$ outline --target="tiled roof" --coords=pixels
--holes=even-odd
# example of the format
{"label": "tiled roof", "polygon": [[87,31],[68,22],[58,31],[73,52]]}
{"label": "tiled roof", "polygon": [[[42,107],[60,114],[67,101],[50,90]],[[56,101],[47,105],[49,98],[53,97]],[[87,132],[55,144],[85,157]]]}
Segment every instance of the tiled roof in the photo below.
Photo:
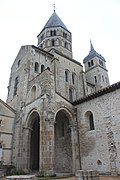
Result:
{"label": "tiled roof", "polygon": [[109,93],[110,93],[118,89],[120,89],[120,82],[116,82],[118,83],[113,84],[110,86],[108,86],[98,91],[83,97],[83,98],[80,99],[73,102],[72,104],[75,105],[81,104],[88,101],[96,98],[106,94]]}

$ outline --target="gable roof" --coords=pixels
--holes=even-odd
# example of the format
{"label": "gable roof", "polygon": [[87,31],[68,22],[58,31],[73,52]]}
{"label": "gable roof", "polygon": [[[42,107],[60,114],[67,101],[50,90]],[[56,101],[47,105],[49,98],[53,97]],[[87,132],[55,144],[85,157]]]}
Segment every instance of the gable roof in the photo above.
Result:
{"label": "gable roof", "polygon": [[0,103],[1,103],[7,108],[14,113],[16,113],[16,111],[6,103],[0,99]]}

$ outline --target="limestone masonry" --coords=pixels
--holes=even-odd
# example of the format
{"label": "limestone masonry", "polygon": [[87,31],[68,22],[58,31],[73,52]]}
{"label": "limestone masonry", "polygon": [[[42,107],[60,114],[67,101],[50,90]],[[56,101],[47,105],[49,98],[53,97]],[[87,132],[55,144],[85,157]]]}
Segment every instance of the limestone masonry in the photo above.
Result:
{"label": "limestone masonry", "polygon": [[120,88],[120,82],[110,85],[109,82],[108,72],[106,68],[106,62],[103,56],[96,52],[91,41],[89,54],[84,58],[83,63],[85,68],[84,72],[82,64],[73,58],[72,53],[72,40],[71,33],[54,11],[52,15],[37,37],[38,39],[38,45],[36,46],[30,45],[22,46],[19,51],[11,69],[11,73],[9,81],[7,101],[6,103],[0,100],[0,161],[8,165],[12,164],[19,170],[23,170],[26,172],[30,172],[37,171],[46,175],[51,175],[57,173],[74,173],[78,170],[91,170],[106,174],[107,173],[114,175],[120,174]]}

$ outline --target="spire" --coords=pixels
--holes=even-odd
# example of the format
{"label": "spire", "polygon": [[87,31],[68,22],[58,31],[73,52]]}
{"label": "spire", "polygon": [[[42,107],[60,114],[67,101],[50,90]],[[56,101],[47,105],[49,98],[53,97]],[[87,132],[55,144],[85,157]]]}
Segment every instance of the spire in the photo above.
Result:
{"label": "spire", "polygon": [[54,8],[54,12],[53,13],[44,27],[40,33],[47,28],[57,27],[61,27],[68,31],[69,33],[69,31],[62,21],[56,13]]}
{"label": "spire", "polygon": [[85,63],[96,56],[97,57],[104,61],[105,61],[105,58],[100,54],[96,52],[94,48],[91,40],[90,41],[90,50],[88,56],[87,56],[83,59],[83,63]]}
{"label": "spire", "polygon": [[94,49],[91,39],[90,40],[90,51],[94,50]]}

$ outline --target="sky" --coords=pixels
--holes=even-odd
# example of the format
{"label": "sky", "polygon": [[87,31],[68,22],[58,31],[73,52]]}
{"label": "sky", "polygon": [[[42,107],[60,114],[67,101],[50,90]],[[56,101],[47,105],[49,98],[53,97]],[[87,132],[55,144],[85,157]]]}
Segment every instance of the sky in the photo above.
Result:
{"label": "sky", "polygon": [[72,34],[72,42],[73,58],[83,64],[84,57],[88,55],[90,48],[90,39],[91,39],[95,50],[104,57],[105,57],[110,81],[110,85],[120,80],[120,0],[76,0],[72,1],[68,0],[12,0],[0,0],[0,99],[6,101],[7,95],[7,88],[9,80],[10,75],[11,67],[16,57],[19,50],[22,45],[37,45],[37,36],[40,32],[52,14],[53,12],[53,4],[55,3],[56,8],[56,12],[60,18]]}

